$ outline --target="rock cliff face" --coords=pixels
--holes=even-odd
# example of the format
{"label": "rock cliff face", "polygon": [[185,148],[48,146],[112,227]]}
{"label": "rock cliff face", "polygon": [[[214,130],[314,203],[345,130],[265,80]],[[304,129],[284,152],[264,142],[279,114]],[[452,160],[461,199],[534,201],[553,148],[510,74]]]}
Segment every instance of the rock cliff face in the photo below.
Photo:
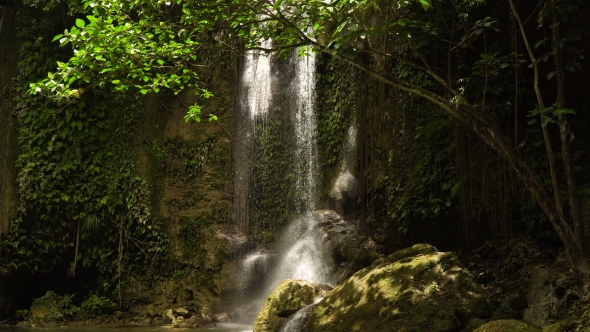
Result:
{"label": "rock cliff face", "polygon": [[[141,173],[153,189],[152,202],[154,216],[166,223],[170,242],[170,261],[175,267],[171,278],[161,281],[154,286],[148,286],[133,278],[126,290],[126,295],[145,305],[134,306],[137,315],[147,317],[156,322],[169,322],[167,310],[179,307],[188,310],[191,314],[181,319],[186,319],[181,325],[185,326],[205,325],[213,320],[211,312],[219,305],[219,298],[229,273],[228,258],[236,249],[233,237],[234,231],[227,225],[231,203],[230,150],[230,137],[227,130],[232,120],[233,89],[231,83],[233,75],[222,68],[213,66],[210,75],[211,88],[216,97],[201,103],[204,111],[219,117],[215,123],[185,123],[186,105],[193,103],[193,97],[187,94],[181,94],[177,97],[169,96],[160,100],[155,96],[146,96],[142,119],[138,125],[136,156],[141,166]],[[195,319],[189,322],[194,314],[198,319],[198,325]]]}

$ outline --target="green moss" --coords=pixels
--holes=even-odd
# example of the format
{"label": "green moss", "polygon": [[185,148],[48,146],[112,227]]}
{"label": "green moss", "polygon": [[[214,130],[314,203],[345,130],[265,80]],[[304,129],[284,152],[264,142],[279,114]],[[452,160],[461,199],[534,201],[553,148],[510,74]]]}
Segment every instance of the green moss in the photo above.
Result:
{"label": "green moss", "polygon": [[513,320],[498,320],[496,321],[492,321],[485,324],[476,329],[475,332],[536,332],[541,331],[529,326],[519,321]]}
{"label": "green moss", "polygon": [[69,319],[81,309],[71,303],[74,295],[68,295],[60,296],[49,290],[45,295],[34,300],[31,307],[29,317],[29,321],[31,324],[35,324],[43,326],[48,325],[56,325],[61,322],[65,321]]}
{"label": "green moss", "polygon": [[254,331],[259,332],[276,332],[284,322],[288,316],[293,314],[300,309],[314,302],[315,299],[325,294],[325,290],[321,287],[302,280],[285,280],[271,293],[265,302],[254,324]]}
{"label": "green moss", "polygon": [[292,132],[288,126],[288,121],[271,117],[263,124],[257,124],[256,131],[255,160],[253,170],[253,203],[251,229],[252,236],[259,243],[268,243],[274,241],[283,227],[292,217],[296,211],[295,182],[294,166],[291,160],[290,148],[294,139]]}
{"label": "green moss", "polygon": [[364,331],[379,331],[383,330],[402,331],[448,331],[460,329],[461,325],[458,316],[463,317],[468,310],[467,304],[473,299],[483,297],[483,290],[471,281],[470,274],[461,268],[455,254],[438,252],[431,245],[420,244],[394,253],[388,257],[374,262],[371,266],[358,272],[336,288],[317,305],[306,331],[336,331],[341,330]]}
{"label": "green moss", "polygon": [[478,318],[474,318],[470,320],[469,319],[468,325],[467,323],[466,330],[467,332],[471,332],[475,330],[486,323],[486,321],[482,319]]}

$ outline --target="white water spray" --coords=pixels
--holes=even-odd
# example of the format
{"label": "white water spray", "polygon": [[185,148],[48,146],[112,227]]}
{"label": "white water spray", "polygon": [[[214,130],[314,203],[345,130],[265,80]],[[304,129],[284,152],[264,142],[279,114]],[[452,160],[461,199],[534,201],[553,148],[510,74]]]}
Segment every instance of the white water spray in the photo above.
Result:
{"label": "white water spray", "polygon": [[[254,120],[260,117],[265,117],[269,110],[272,99],[271,82],[271,62],[270,55],[261,51],[256,50],[252,50],[247,52],[244,63],[245,68],[242,77],[242,85],[245,89],[246,94],[244,100],[249,112],[251,119]],[[272,44],[272,40],[268,39],[260,42],[262,48],[271,48]]]}
{"label": "white water spray", "polygon": [[301,213],[315,210],[316,205],[317,193],[317,181],[318,165],[317,146],[315,138],[317,127],[315,109],[316,61],[316,56],[313,52],[306,56],[297,56],[298,52],[295,52],[293,61],[295,74],[291,89],[295,102],[294,126],[296,143],[294,154],[296,181],[298,196],[297,212]]}
{"label": "white water spray", "polygon": [[[272,76],[270,55],[259,51],[252,50],[247,52],[244,58],[244,68],[239,82],[240,102],[237,111],[233,141],[237,146],[233,149],[234,171],[234,197],[232,217],[242,235],[247,235],[249,227],[250,211],[250,194],[252,147],[255,140],[255,133],[256,121],[265,121],[272,101],[272,93],[271,86]],[[272,44],[272,40],[261,40],[261,47],[270,48]]]}

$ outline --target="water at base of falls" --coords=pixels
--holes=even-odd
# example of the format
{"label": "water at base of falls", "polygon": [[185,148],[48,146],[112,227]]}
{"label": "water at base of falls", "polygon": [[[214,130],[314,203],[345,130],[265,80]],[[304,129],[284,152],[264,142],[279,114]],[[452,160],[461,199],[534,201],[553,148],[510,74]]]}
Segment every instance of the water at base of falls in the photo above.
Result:
{"label": "water at base of falls", "polygon": [[318,284],[332,284],[334,267],[329,255],[322,244],[323,240],[317,228],[317,220],[311,211],[294,219],[280,238],[275,249],[275,254],[258,251],[247,255],[241,262],[241,273],[238,279],[241,287],[249,287],[242,292],[242,296],[248,299],[241,309],[239,323],[252,324],[268,295],[285,279],[301,279]]}
{"label": "water at base of falls", "polygon": [[331,280],[332,262],[322,246],[322,239],[317,230],[317,220],[313,217],[312,212],[308,212],[294,219],[283,234],[280,240],[278,249],[280,252],[278,263],[273,270],[272,276],[269,281],[267,292],[269,293],[285,279],[301,279],[318,284],[331,284]]}

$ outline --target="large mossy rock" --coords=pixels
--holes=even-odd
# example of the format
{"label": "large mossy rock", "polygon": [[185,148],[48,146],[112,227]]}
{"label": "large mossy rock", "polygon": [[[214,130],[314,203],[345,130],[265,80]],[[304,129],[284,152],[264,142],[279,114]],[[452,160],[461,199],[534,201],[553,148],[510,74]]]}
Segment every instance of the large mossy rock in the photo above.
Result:
{"label": "large mossy rock", "polygon": [[495,320],[497,321],[492,321],[485,324],[474,331],[477,332],[540,332],[540,330],[534,328],[526,324],[519,321],[513,320]]}
{"label": "large mossy rock", "polygon": [[289,280],[282,281],[268,297],[254,323],[254,332],[277,332],[289,317],[300,309],[312,303],[326,294],[328,290],[326,286],[313,284],[303,280]]}
{"label": "large mossy rock", "polygon": [[474,317],[486,317],[489,313],[489,305],[480,286],[474,282],[470,274],[461,267],[455,254],[450,252],[438,252],[436,248],[427,244],[419,244],[396,252],[385,258],[376,261],[369,267],[361,270],[328,294],[315,308],[305,330],[310,332],[331,331],[396,331],[401,332],[410,331],[438,332],[459,330],[462,326],[460,318],[464,320]]}
{"label": "large mossy rock", "polygon": [[31,306],[29,314],[29,323],[33,326],[58,326],[69,319],[80,310],[79,308],[73,305],[72,301],[73,295],[68,295],[60,296],[49,290],[45,295],[34,300]]}

